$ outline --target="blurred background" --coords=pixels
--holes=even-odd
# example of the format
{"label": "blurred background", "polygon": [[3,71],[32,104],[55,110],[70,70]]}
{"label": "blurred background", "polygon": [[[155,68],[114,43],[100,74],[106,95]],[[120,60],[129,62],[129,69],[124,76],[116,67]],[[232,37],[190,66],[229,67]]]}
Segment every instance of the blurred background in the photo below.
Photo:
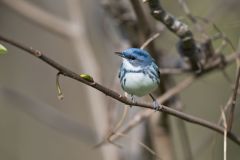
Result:
{"label": "blurred background", "polygon": [[[143,159],[157,159],[155,155],[149,152],[140,145],[139,140],[151,148],[164,160],[171,159],[182,160],[189,159],[204,160],[223,159],[223,136],[197,125],[181,122],[186,125],[187,139],[182,139],[179,133],[179,119],[169,116],[167,118],[167,127],[163,125],[164,131],[160,129],[155,133],[155,126],[161,126],[162,122],[152,123],[150,119],[145,120],[116,142],[121,148],[111,144],[107,144],[95,149],[95,145],[102,141],[110,128],[116,125],[124,110],[121,104],[93,89],[63,76],[59,79],[64,96],[63,100],[58,100],[56,86],[56,77],[57,71],[36,58],[10,45],[3,43],[8,49],[8,54],[0,57],[0,159],[9,160],[57,160],[102,159],[106,160]],[[149,14],[148,5],[139,0],[79,0],[0,0],[0,34],[42,51],[48,56],[63,65],[78,73],[86,73],[92,75],[96,81],[123,94],[119,86],[117,78],[118,70],[121,60],[112,53],[116,51],[120,51],[131,46],[138,47],[146,40],[140,30],[145,26],[139,26],[138,19],[131,4],[140,3],[150,27],[155,33],[161,30],[161,35],[154,42],[157,49],[162,51],[167,60],[161,63],[161,67],[172,67],[173,62],[179,59],[176,48],[177,37],[162,26],[160,22],[155,21]],[[212,122],[217,123],[221,113],[221,108],[225,106],[232,91],[235,78],[235,63],[226,67],[225,72],[230,80],[220,71],[213,72],[196,80],[193,84],[178,94],[185,112],[195,116],[201,117]],[[211,22],[216,24],[231,41],[233,45],[237,48],[240,30],[239,8],[240,0],[205,0],[201,1],[188,0],[186,2],[193,15],[207,17]],[[177,0],[160,1],[166,10],[191,26],[198,39],[198,33],[186,16],[181,6]],[[237,160],[240,156],[238,145],[228,139],[228,159]],[[239,100],[237,100],[233,130],[236,135],[240,135],[239,120],[240,111],[239,106]],[[127,124],[134,116],[144,110],[134,107],[129,110],[123,125]],[[210,37],[217,32],[210,25],[201,23]],[[171,75],[171,81],[179,82],[185,78],[186,74]],[[228,44],[221,52],[226,55],[234,52]],[[191,148],[190,155],[184,151],[187,144]],[[221,40],[214,42],[216,49],[222,44]],[[154,113],[154,117],[164,117],[159,113]],[[161,136],[162,134],[166,136],[161,139],[152,136]],[[163,141],[168,141],[159,146]]]}

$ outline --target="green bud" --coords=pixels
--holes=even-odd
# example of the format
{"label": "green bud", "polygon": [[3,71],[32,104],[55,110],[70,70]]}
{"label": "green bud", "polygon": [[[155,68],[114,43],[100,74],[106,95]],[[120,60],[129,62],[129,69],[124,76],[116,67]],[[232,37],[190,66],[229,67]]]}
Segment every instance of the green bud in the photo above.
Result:
{"label": "green bud", "polygon": [[93,78],[89,75],[87,74],[80,74],[80,77],[90,82],[94,82]]}
{"label": "green bud", "polygon": [[3,55],[7,53],[7,48],[2,45],[1,43],[0,46],[0,55]]}

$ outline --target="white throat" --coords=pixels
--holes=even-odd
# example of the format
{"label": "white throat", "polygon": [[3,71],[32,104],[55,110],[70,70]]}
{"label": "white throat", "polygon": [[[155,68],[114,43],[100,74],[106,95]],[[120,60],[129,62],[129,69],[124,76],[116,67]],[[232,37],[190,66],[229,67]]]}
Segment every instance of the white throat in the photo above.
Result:
{"label": "white throat", "polygon": [[138,66],[137,67],[132,65],[129,61],[123,58],[123,67],[129,70],[133,70],[134,71],[142,69],[140,68],[142,67]]}

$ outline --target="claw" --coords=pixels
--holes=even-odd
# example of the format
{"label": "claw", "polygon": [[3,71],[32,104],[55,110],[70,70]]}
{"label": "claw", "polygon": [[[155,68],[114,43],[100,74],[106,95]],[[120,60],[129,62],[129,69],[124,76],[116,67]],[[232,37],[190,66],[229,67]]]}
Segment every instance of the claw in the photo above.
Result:
{"label": "claw", "polygon": [[136,101],[134,97],[134,95],[131,95],[131,100],[134,104]]}
{"label": "claw", "polygon": [[162,106],[160,105],[159,104],[156,100],[154,101],[153,102],[153,109],[156,111],[158,111],[162,109]]}
{"label": "claw", "polygon": [[[131,101],[134,103],[136,103],[136,101],[133,94],[132,96],[131,94]],[[132,107],[132,105],[129,106]]]}
{"label": "claw", "polygon": [[158,111],[162,109],[163,108],[162,105],[160,105],[154,97],[150,94],[148,95],[152,98],[153,102],[153,109],[156,111]]}

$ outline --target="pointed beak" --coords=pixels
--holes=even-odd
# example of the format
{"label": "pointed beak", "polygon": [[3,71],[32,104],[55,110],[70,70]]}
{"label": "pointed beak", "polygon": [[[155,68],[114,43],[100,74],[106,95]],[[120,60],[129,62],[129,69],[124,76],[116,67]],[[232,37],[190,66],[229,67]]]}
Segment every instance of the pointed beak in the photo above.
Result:
{"label": "pointed beak", "polygon": [[115,54],[121,57],[123,57],[123,56],[122,52],[114,52]]}

